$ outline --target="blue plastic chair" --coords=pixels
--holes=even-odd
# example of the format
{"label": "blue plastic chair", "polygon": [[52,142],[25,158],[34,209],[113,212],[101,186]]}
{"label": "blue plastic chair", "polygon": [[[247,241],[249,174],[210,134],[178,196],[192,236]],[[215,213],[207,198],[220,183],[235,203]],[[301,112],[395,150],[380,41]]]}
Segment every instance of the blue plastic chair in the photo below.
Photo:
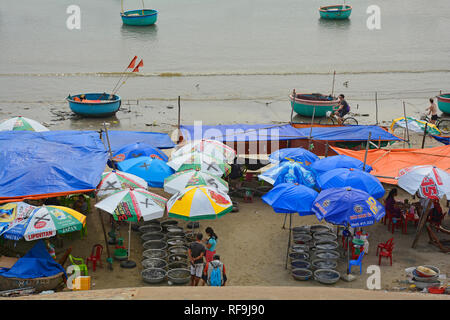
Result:
{"label": "blue plastic chair", "polygon": [[358,266],[359,264],[360,270],[360,276],[362,273],[362,260],[364,255],[364,251],[362,251],[359,256],[357,260],[350,260],[349,265],[349,273],[351,273],[351,270],[352,266]]}

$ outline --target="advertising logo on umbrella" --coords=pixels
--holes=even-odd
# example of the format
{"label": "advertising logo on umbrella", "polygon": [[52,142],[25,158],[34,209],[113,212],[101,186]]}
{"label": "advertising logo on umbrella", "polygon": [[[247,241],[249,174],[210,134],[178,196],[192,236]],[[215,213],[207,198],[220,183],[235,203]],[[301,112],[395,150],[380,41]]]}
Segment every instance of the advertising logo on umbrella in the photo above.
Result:
{"label": "advertising logo on umbrella", "polygon": [[355,205],[354,208],[354,212],[359,214],[363,212],[363,210],[362,206],[358,205]]}
{"label": "advertising logo on umbrella", "polygon": [[213,191],[214,190],[208,190],[210,197],[218,204],[225,205],[229,204],[229,202],[225,197],[218,193]]}
{"label": "advertising logo on umbrella", "polygon": [[329,200],[325,200],[322,205],[324,208],[328,207],[330,205],[330,201]]}
{"label": "advertising logo on umbrella", "polygon": [[432,199],[438,199],[438,194],[437,187],[433,179],[429,178],[430,177],[425,177],[422,183],[420,188],[420,192],[421,196],[426,197]]}

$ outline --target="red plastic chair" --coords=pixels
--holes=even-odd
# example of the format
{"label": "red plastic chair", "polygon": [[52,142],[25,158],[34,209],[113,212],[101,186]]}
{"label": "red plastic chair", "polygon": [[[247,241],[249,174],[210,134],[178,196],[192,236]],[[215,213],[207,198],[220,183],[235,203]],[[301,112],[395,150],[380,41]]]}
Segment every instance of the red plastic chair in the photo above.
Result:
{"label": "red plastic chair", "polygon": [[94,270],[95,272],[97,263],[99,263],[99,266],[102,267],[101,255],[103,251],[103,246],[99,244],[95,244],[92,249],[91,256],[86,259],[86,262],[87,268],[90,260],[92,262],[93,272]]}
{"label": "red plastic chair", "polygon": [[[444,219],[444,218],[447,213],[447,212],[443,213],[442,213],[440,218],[439,221],[433,220],[432,221],[432,217],[431,212],[429,215],[427,219],[427,222],[430,222],[428,223],[436,228],[436,232],[438,232],[441,224]],[[450,209],[449,210],[450,212]]]}
{"label": "red plastic chair", "polygon": [[393,239],[393,237],[391,238],[384,243],[379,243],[377,247],[376,256],[378,256],[379,251],[387,248],[393,244],[394,237]]}
{"label": "red plastic chair", "polygon": [[407,234],[407,226],[409,221],[415,222],[414,223],[416,228],[419,220],[418,218],[416,219],[414,214],[406,213],[403,216],[403,233],[406,234]]}
{"label": "red plastic chair", "polygon": [[389,258],[390,260],[390,264],[392,267],[392,254],[394,246],[393,242],[391,245],[386,248],[382,249],[379,253],[379,265],[381,265],[381,258],[384,257]]}
{"label": "red plastic chair", "polygon": [[396,218],[396,222],[394,224],[393,220],[393,216],[391,214],[389,217],[388,226],[388,230],[392,230],[392,234],[394,233],[395,229],[402,229],[403,231],[403,221],[401,217],[400,218]]}

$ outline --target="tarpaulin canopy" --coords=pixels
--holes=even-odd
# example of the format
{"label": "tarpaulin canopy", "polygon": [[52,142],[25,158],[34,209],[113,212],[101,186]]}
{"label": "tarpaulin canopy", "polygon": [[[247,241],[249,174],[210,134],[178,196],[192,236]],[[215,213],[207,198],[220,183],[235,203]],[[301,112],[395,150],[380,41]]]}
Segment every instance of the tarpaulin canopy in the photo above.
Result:
{"label": "tarpaulin canopy", "polygon": [[296,129],[299,133],[301,135],[307,138],[311,135],[311,140],[336,141],[367,141],[369,137],[369,133],[371,133],[371,141],[398,141],[402,139],[390,133],[381,127],[373,125],[368,126],[366,125],[354,125],[350,126],[346,126],[338,127],[340,126],[326,127],[313,127],[311,132],[311,128],[300,128]]}
{"label": "tarpaulin canopy", "polygon": [[442,143],[446,145],[449,145],[450,143],[450,136],[442,136],[432,135],[433,138]]}
{"label": "tarpaulin canopy", "polygon": [[188,141],[206,139],[216,140],[224,142],[229,142],[262,141],[302,139],[305,138],[298,133],[297,129],[288,124],[281,125],[277,124],[236,124],[232,125],[223,125],[211,126],[205,125],[201,126],[183,125],[181,127],[181,131],[184,139]]}
{"label": "tarpaulin canopy", "polygon": [[[108,134],[111,148],[113,153],[114,153],[126,145],[139,142],[144,143],[156,148],[163,149],[167,149],[175,147],[175,143],[171,140],[169,135],[165,133],[151,132],[124,131],[112,131],[108,130]],[[105,132],[103,132],[102,137],[103,141],[107,142]]]}
{"label": "tarpaulin canopy", "polygon": [[63,267],[50,256],[43,241],[38,241],[34,247],[14,264],[10,269],[0,269],[0,276],[11,278],[30,279],[53,276],[62,272],[67,276]]}
{"label": "tarpaulin canopy", "polygon": [[94,190],[100,181],[107,162],[107,152],[97,132],[91,131],[55,131],[41,132],[19,131],[0,132],[0,202],[13,198],[17,201],[26,198],[41,198]]}
{"label": "tarpaulin canopy", "polygon": [[[392,184],[397,184],[397,179],[393,179],[399,175],[399,170],[407,167],[419,165],[433,165],[441,169],[450,173],[450,146],[441,146],[441,147],[418,149],[394,149],[388,150],[376,149],[368,151],[366,163],[370,165],[373,169],[370,173],[377,176],[381,182]],[[364,162],[365,150],[355,151],[334,147],[332,148],[338,153],[353,157]],[[384,177],[393,177],[391,178],[382,178]]]}

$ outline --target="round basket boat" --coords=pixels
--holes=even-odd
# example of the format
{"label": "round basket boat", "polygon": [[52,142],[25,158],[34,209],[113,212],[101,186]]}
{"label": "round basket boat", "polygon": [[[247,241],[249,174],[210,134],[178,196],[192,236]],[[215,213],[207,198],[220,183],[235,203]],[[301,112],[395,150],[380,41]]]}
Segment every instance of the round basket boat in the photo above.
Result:
{"label": "round basket boat", "polygon": [[29,288],[34,288],[36,292],[38,292],[50,290],[54,290],[60,286],[64,281],[65,277],[63,272],[61,272],[49,277],[43,277],[30,279],[16,278],[9,278],[0,276],[0,291],[12,290],[16,289]]}
{"label": "round basket boat", "polygon": [[181,253],[177,253],[175,254],[171,254],[168,256],[168,260],[169,264],[174,262],[178,262],[182,261],[183,262],[187,262],[188,256],[187,254]]}
{"label": "round basket boat", "polygon": [[144,225],[139,227],[139,232],[141,232],[143,234],[153,232],[162,232],[162,227],[158,225],[154,224],[147,224],[149,225]]}
{"label": "round basket boat", "polygon": [[296,244],[304,244],[312,240],[312,236],[308,234],[300,233],[293,235],[293,242]]}
{"label": "round basket boat", "polygon": [[300,268],[296,268],[298,269],[293,269],[291,273],[294,279],[300,281],[305,281],[309,280],[312,276],[313,274],[311,270]]}
{"label": "round basket boat", "polygon": [[151,240],[160,240],[165,241],[166,239],[166,235],[160,232],[148,232],[141,235],[141,237],[142,241],[145,242]]}
{"label": "round basket boat", "polygon": [[316,259],[312,261],[312,266],[316,269],[336,269],[337,265],[337,262],[334,260],[320,259]]}
{"label": "round basket boat", "polygon": [[335,241],[337,240],[337,236],[333,233],[329,232],[317,232],[313,234],[313,239],[317,241]]}
{"label": "round basket boat", "polygon": [[332,250],[317,250],[315,253],[315,257],[319,259],[332,260],[337,260],[340,256],[339,252]]}
{"label": "round basket boat", "polygon": [[144,251],[143,252],[142,254],[144,259],[153,258],[165,259],[167,258],[167,254],[166,250],[156,249],[148,249]]}
{"label": "round basket boat", "polygon": [[330,6],[323,6],[319,8],[319,12],[320,16],[321,19],[334,20],[341,20],[348,19],[350,16],[352,11],[352,7],[349,5],[332,5]]}
{"label": "round basket boat", "polygon": [[334,107],[338,105],[339,102],[340,101],[332,97],[323,95],[317,93],[307,94],[299,93],[301,94],[296,94],[295,99],[292,94],[289,96],[291,103],[291,107],[296,113],[308,117],[312,117],[314,113],[314,118],[321,117],[325,117],[328,111],[332,112]]}
{"label": "round basket boat", "polygon": [[178,226],[169,226],[166,228],[168,233],[179,232],[184,233],[184,229],[182,227]]}
{"label": "round basket boat", "polygon": [[442,94],[437,97],[438,107],[442,113],[450,114],[450,93],[444,93],[446,94]]}
{"label": "round basket boat", "polygon": [[168,250],[169,255],[174,254],[187,254],[188,250],[188,247],[184,246],[171,246],[173,247],[169,247]]}
{"label": "round basket boat", "polygon": [[293,260],[308,260],[309,258],[309,254],[305,252],[299,253],[301,252],[291,252],[290,254],[289,252],[289,257]]}
{"label": "round basket boat", "polygon": [[314,279],[319,282],[325,284],[333,284],[340,280],[340,273],[335,270],[331,269],[319,269],[314,272]]}
{"label": "round basket boat", "polygon": [[145,282],[152,284],[159,283],[165,280],[167,275],[167,273],[164,269],[158,268],[151,268],[147,269],[144,269],[141,274],[142,277]]}
{"label": "round basket boat", "polygon": [[178,284],[184,284],[189,282],[190,280],[191,275],[190,274],[190,270],[186,268],[176,268],[174,269],[170,269],[167,274],[168,280],[173,283]]}
{"label": "round basket boat", "polygon": [[334,241],[317,241],[315,244],[316,251],[317,250],[336,250],[338,247],[338,243]]}
{"label": "round basket boat", "polygon": [[158,240],[150,240],[143,243],[143,248],[146,249],[159,249],[163,250],[167,249],[167,245],[166,241]]}
{"label": "round basket boat", "polygon": [[[87,117],[106,117],[114,115],[119,109],[121,104],[121,98],[117,95],[112,95],[105,93],[88,93],[84,94],[80,94],[72,96],[69,95],[66,99],[68,101],[70,109],[75,113],[82,116]],[[81,100],[82,96],[86,97]]]}
{"label": "round basket boat", "polygon": [[169,231],[166,229],[169,227],[177,226],[178,225],[178,221],[176,220],[166,220],[161,222],[161,227],[162,227],[164,232],[165,232]]}
{"label": "round basket boat", "polygon": [[292,232],[295,233],[308,233],[308,234],[310,233],[309,226],[297,226],[293,228],[292,227]]}
{"label": "round basket boat", "polygon": [[294,244],[292,245],[291,246],[291,252],[295,252],[306,253],[304,252],[308,253],[309,251],[309,247],[308,245],[300,244]]}
{"label": "round basket boat", "polygon": [[186,246],[186,243],[183,238],[172,238],[167,240],[167,243],[170,249],[170,247],[179,246]]}
{"label": "round basket boat", "polygon": [[166,261],[158,258],[148,258],[144,260],[141,263],[144,269],[157,268],[166,269],[168,265]]}
{"label": "round basket boat", "polygon": [[293,260],[292,259],[291,264],[292,269],[310,269],[311,265],[308,261],[304,260]]}
{"label": "round basket boat", "polygon": [[168,264],[168,269],[175,269],[180,268],[187,269],[188,267],[188,262],[186,261],[175,261],[177,262],[172,262]]}
{"label": "round basket boat", "polygon": [[310,227],[310,229],[313,234],[317,232],[332,232],[332,228],[328,226],[319,224],[318,225],[314,225]]}
{"label": "round basket boat", "polygon": [[121,18],[124,25],[139,26],[148,26],[153,25],[157,22],[158,11],[153,9],[140,9],[138,10],[132,10],[121,12]]}
{"label": "round basket boat", "polygon": [[174,238],[185,238],[185,234],[184,231],[174,231],[170,232],[165,233],[167,234],[167,238],[169,239]]}

